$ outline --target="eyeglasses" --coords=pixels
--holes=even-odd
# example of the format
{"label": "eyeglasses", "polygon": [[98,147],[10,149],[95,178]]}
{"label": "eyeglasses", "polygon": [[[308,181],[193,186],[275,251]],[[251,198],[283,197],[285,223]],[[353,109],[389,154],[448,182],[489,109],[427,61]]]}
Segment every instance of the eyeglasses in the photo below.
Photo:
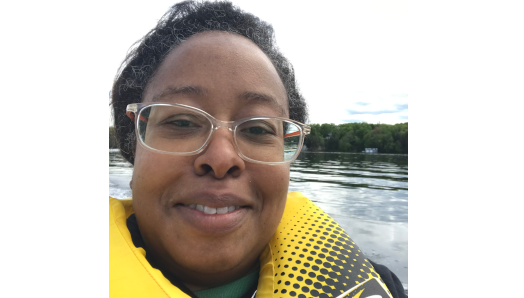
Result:
{"label": "eyeglasses", "polygon": [[227,128],[234,134],[234,145],[240,157],[247,161],[264,164],[282,164],[289,163],[296,159],[302,147],[305,135],[309,134],[310,126],[286,118],[259,116],[243,118],[235,121],[221,121],[202,110],[186,105],[171,103],[160,103],[148,104],[136,103],[127,105],[126,114],[135,121],[137,137],[142,145],[146,148],[161,153],[177,155],[194,155],[202,152],[209,143],[214,132],[221,127]]}

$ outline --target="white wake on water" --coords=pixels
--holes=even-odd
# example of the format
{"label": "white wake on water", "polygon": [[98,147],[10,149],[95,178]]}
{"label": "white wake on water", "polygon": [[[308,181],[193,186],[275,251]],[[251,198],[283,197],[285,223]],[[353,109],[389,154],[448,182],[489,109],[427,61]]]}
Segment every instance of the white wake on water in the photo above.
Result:
{"label": "white wake on water", "polygon": [[131,198],[132,196],[132,191],[129,186],[129,182],[131,178],[126,176],[110,176],[109,179],[109,196],[113,197],[114,198],[122,199]]}

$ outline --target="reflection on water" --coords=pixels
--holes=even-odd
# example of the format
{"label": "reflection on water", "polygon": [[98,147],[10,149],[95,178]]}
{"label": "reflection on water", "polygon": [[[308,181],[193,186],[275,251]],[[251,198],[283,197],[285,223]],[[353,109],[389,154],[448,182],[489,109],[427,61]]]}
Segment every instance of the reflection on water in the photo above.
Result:
{"label": "reflection on water", "polygon": [[[369,259],[386,266],[395,273],[407,288],[408,280],[408,155],[333,153],[321,153],[303,152],[291,166],[289,191],[299,191],[314,202],[338,222],[359,246]],[[109,195],[119,198],[131,197],[129,183],[132,173],[132,167],[119,155],[118,150],[109,150]]]}
{"label": "reflection on water", "polygon": [[291,172],[290,190],[298,190],[309,195],[311,200],[328,206],[333,209],[332,216],[338,215],[355,217],[364,220],[370,220],[384,222],[407,222],[408,176],[407,155],[352,154],[336,153],[302,153],[292,165]]}
{"label": "reflection on water", "polygon": [[109,149],[109,196],[117,198],[130,198],[132,194],[129,184],[133,171],[132,165],[125,160],[119,153],[118,149]]}

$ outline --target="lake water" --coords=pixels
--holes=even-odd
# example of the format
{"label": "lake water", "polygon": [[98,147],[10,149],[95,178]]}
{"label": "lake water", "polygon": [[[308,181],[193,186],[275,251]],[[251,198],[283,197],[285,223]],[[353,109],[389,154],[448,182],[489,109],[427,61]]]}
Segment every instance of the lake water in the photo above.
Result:
{"label": "lake water", "polygon": [[[325,153],[303,152],[292,165],[289,191],[299,191],[314,202],[337,221],[370,260],[386,266],[397,275],[407,291],[408,285],[408,155],[381,154]],[[109,195],[118,198],[131,198],[129,183],[132,173],[132,167],[120,155],[117,150],[109,149]]]}

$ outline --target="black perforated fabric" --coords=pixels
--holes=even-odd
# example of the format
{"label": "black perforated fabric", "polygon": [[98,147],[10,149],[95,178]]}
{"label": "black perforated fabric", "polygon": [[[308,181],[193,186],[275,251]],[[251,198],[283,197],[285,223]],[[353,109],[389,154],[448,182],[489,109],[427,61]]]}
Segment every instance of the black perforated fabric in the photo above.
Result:
{"label": "black perforated fabric", "polygon": [[351,290],[357,288],[368,280],[375,279],[384,288],[386,295],[391,296],[380,277],[355,243],[335,221],[312,202],[296,191],[289,194],[285,212],[275,235],[270,243],[274,269],[274,297],[296,297],[300,298],[313,297],[338,297]]}

